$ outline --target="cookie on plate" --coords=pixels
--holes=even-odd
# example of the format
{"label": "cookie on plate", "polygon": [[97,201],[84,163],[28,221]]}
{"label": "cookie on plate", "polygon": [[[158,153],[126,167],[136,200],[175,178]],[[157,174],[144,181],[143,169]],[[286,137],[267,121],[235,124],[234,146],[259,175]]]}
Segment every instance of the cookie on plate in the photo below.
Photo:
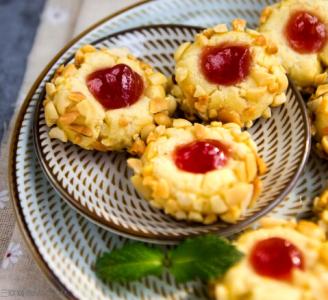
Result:
{"label": "cookie on plate", "polygon": [[219,122],[214,122],[206,126],[199,124],[192,125],[189,121],[182,119],[174,119],[172,128],[166,128],[160,126],[148,136],[146,150],[140,159],[130,158],[127,164],[134,170],[135,174],[132,178],[132,182],[141,195],[148,200],[155,207],[162,209],[168,214],[179,220],[188,220],[207,224],[214,223],[219,218],[230,223],[236,222],[246,209],[257,200],[261,191],[261,181],[259,176],[265,172],[266,166],[258,155],[256,147],[248,132],[242,132],[238,124],[230,123],[223,125]]}
{"label": "cookie on plate", "polygon": [[284,0],[274,5],[265,8],[260,19],[260,24],[259,31],[274,42],[279,46],[279,55],[285,68],[290,76],[295,82],[299,86],[304,88],[322,83],[326,79],[326,74],[322,72],[328,64],[328,46],[327,42],[328,32],[328,14],[328,2],[325,0]]}
{"label": "cookie on plate", "polygon": [[306,300],[322,300],[327,299],[328,283],[328,244],[323,231],[319,226],[314,223],[307,221],[300,222],[271,220],[262,221],[262,226],[258,229],[244,233],[234,242],[238,249],[245,254],[244,258],[228,271],[223,278],[214,282],[211,286],[216,300]]}
{"label": "cookie on plate", "polygon": [[166,77],[145,63],[132,56],[126,49],[104,49],[98,50],[90,45],[86,45],[77,51],[74,63],[59,68],[51,82],[46,84],[46,97],[44,101],[45,117],[47,125],[51,128],[49,134],[51,138],[57,138],[64,142],[68,141],[90,150],[108,151],[128,149],[132,153],[142,153],[145,145],[142,139],[158,124],[170,126],[171,122],[169,115],[175,110],[176,104],[173,96],[166,96],[166,87],[167,81]]}
{"label": "cookie on plate", "polygon": [[316,92],[312,96],[307,104],[309,110],[311,114],[312,122],[312,130],[315,140],[316,138],[317,143],[315,146],[317,153],[322,157],[328,159],[328,84],[324,84],[317,87]]}
{"label": "cookie on plate", "polygon": [[246,28],[246,21],[237,19],[232,22],[232,30],[223,24],[207,29],[196,36],[194,43],[184,43],[177,50],[175,54],[176,65],[175,72],[175,80],[177,84],[173,86],[172,92],[179,100],[182,108],[189,117],[195,115],[205,120],[218,120],[224,122],[233,122],[240,125],[250,127],[255,119],[262,117],[269,118],[271,114],[270,107],[278,106],[286,101],[285,93],[288,86],[288,80],[276,54],[278,50],[277,46],[264,38],[260,33]]}

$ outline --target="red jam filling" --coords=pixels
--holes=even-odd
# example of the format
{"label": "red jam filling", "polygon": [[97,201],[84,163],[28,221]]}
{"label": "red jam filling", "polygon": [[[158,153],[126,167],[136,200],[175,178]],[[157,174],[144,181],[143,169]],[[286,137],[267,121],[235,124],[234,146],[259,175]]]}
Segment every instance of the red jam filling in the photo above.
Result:
{"label": "red jam filling", "polygon": [[230,153],[230,149],[222,143],[216,140],[207,139],[200,141],[196,141],[183,145],[177,147],[174,152],[174,161],[177,167],[182,170],[193,173],[205,173],[219,168],[224,166],[227,162]]}
{"label": "red jam filling", "polygon": [[290,280],[292,275],[292,270],[295,268],[304,269],[304,261],[303,256],[299,249],[294,245],[288,241],[281,238],[273,237],[261,241],[256,244],[252,250],[250,256],[250,262],[255,271],[260,275],[269,277],[280,280]]}
{"label": "red jam filling", "polygon": [[223,85],[227,86],[236,84],[241,82],[246,79],[250,72],[251,63],[252,59],[249,47],[246,45],[237,45],[221,44],[223,45],[207,47],[202,52],[200,61],[201,67],[202,72],[208,81],[215,84]]}
{"label": "red jam filling", "polygon": [[113,67],[100,70],[94,72],[87,77],[87,85],[89,90],[96,99],[107,109],[116,109],[126,107],[131,105],[138,101],[144,89],[144,84],[141,76],[135,72],[128,66],[124,64],[118,64]]}
{"label": "red jam filling", "polygon": [[285,31],[286,36],[291,48],[298,52],[302,54],[312,53],[316,53],[320,51],[325,46],[327,39],[327,30],[325,25],[318,17],[313,14],[309,12],[303,11],[292,14],[286,26]]}

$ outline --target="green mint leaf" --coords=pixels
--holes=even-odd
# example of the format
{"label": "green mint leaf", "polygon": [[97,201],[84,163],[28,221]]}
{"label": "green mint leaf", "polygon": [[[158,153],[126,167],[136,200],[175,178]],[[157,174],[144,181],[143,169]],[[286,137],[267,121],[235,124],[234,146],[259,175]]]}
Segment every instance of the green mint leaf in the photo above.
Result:
{"label": "green mint leaf", "polygon": [[169,257],[171,262],[170,271],[174,276],[178,282],[184,282],[198,278],[207,281],[223,276],[230,267],[240,260],[243,255],[231,244],[226,240],[214,235],[207,235],[189,239],[188,239],[172,250]]}
{"label": "green mint leaf", "polygon": [[164,254],[162,250],[157,248],[152,248],[140,243],[130,243],[123,246],[123,248],[115,250],[110,253],[105,253],[97,259],[95,266],[96,273],[98,277],[105,281],[123,281],[121,282],[137,280],[145,276],[150,275],[158,276],[162,273],[164,260]]}

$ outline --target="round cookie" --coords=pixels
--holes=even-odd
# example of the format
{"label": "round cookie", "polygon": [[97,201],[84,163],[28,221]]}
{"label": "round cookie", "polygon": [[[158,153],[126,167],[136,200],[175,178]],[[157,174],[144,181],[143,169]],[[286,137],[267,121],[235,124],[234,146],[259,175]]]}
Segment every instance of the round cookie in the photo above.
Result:
{"label": "round cookie", "polygon": [[243,213],[259,196],[261,189],[261,182],[259,175],[265,172],[266,167],[258,155],[255,145],[248,132],[242,132],[240,127],[236,124],[232,123],[225,124],[214,122],[207,126],[196,124],[192,125],[189,121],[182,119],[174,119],[172,128],[157,127],[155,131],[148,136],[146,150],[140,159],[129,158],[128,164],[136,174],[131,178],[132,182],[141,195],[155,207],[162,209],[168,214],[179,220],[188,220],[207,224],[214,223],[219,218],[230,223],[236,222]]}
{"label": "round cookie", "polygon": [[139,154],[143,152],[145,145],[141,137],[145,138],[150,131],[154,129],[156,124],[170,126],[171,122],[169,115],[175,110],[176,102],[172,96],[166,96],[166,88],[167,80],[165,76],[155,71],[147,64],[134,57],[125,49],[104,49],[98,50],[90,45],[86,45],[77,51],[74,63],[59,68],[51,82],[46,84],[46,97],[43,103],[45,111],[46,124],[51,128],[49,134],[50,138],[57,138],[64,142],[69,141],[89,150],[110,151],[117,151],[125,149],[135,154]]}
{"label": "round cookie", "polygon": [[328,2],[325,0],[284,0],[274,5],[265,8],[260,19],[260,24],[259,31],[278,45],[280,58],[289,75],[295,82],[299,86],[303,88],[314,86],[323,82],[326,78],[326,74],[322,73],[324,68],[328,63],[328,45],[327,41],[328,33],[328,18],[327,14],[328,8]]}
{"label": "round cookie", "polygon": [[286,101],[285,92],[288,86],[288,80],[276,54],[278,50],[276,46],[267,40],[258,32],[245,28],[246,22],[238,19],[232,22],[232,30],[228,30],[227,26],[223,24],[207,29],[196,36],[195,42],[182,44],[175,53],[176,66],[175,71],[175,80],[177,84],[172,87],[172,94],[178,98],[182,109],[189,116],[197,115],[204,120],[218,120],[224,122],[233,122],[240,125],[250,127],[255,119],[262,117],[269,118],[271,114],[270,106],[274,107],[280,105]]}
{"label": "round cookie", "polygon": [[211,290],[217,300],[295,300],[320,300],[327,299],[328,283],[328,243],[323,232],[318,225],[307,221],[300,222],[271,220],[264,220],[260,229],[247,232],[241,235],[235,242],[236,247],[245,254],[244,258],[229,270],[223,278],[212,283]]}
{"label": "round cookie", "polygon": [[323,158],[328,158],[328,84],[325,84],[318,86],[316,92],[312,96],[307,104],[309,110],[311,114],[312,122],[312,130],[315,140],[316,138],[317,143],[315,146],[317,153]]}

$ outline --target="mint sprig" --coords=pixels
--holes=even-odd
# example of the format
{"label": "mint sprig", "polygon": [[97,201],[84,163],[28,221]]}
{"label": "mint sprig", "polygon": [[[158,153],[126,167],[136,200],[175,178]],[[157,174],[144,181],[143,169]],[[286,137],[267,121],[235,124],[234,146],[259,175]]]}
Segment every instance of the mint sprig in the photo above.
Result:
{"label": "mint sprig", "polygon": [[174,276],[178,282],[184,282],[198,278],[207,281],[223,276],[228,269],[234,264],[241,259],[242,253],[237,250],[235,246],[234,246],[226,240],[213,235],[209,235],[205,236],[202,236],[187,240],[181,244],[170,253],[170,259],[172,264],[170,268],[170,271]]}
{"label": "mint sprig", "polygon": [[163,270],[164,254],[160,249],[147,247],[146,245],[139,243],[131,243],[123,246],[123,248],[115,250],[110,253],[105,253],[97,259],[95,267],[97,275],[104,281],[130,281],[137,280],[143,277],[150,275],[160,276]]}
{"label": "mint sprig", "polygon": [[98,277],[107,282],[114,281],[124,282],[137,280],[149,275],[160,276],[166,267],[174,276],[178,282],[186,282],[197,278],[207,281],[223,276],[228,269],[242,258],[242,253],[237,250],[230,242],[215,235],[206,235],[188,239],[181,243],[180,245],[164,254],[163,250],[159,248],[150,247],[140,243],[130,243],[117,250],[115,250],[110,253],[105,253],[97,259],[95,267],[96,273]]}

